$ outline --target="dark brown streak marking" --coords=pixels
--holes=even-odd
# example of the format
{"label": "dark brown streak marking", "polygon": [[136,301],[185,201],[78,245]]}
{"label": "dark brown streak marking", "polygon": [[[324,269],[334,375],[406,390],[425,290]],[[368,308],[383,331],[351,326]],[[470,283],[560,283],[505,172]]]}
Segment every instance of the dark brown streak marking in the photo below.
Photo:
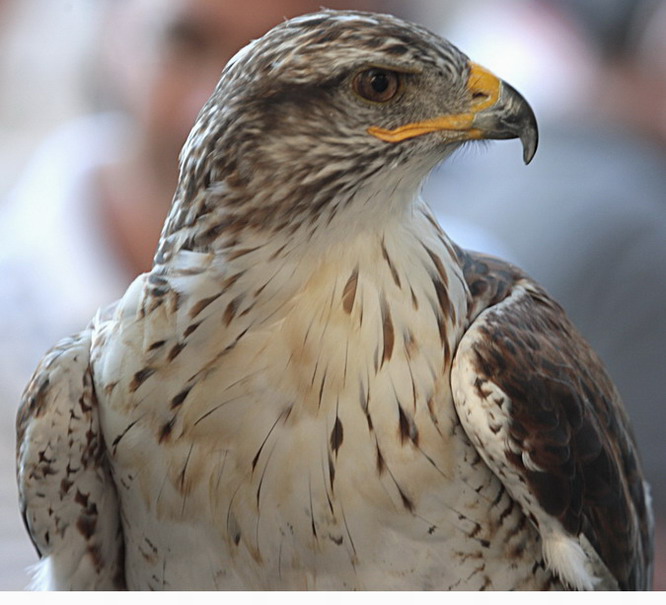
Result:
{"label": "dark brown streak marking", "polygon": [[174,345],[170,350],[167,356],[168,362],[172,362],[182,351],[186,346],[186,342],[179,342]]}
{"label": "dark brown streak marking", "polygon": [[[254,291],[253,297],[257,299],[270,283],[274,280],[276,276],[280,274],[280,270],[278,270],[270,277],[260,286]],[[245,311],[243,311],[243,315],[248,312],[249,309],[245,309]],[[293,276],[293,271],[292,274]]]}
{"label": "dark brown streak marking", "polygon": [[223,319],[225,326],[229,326],[236,314],[241,301],[244,296],[240,295],[230,301],[225,310],[223,315]]}
{"label": "dark brown streak marking", "polygon": [[513,498],[508,498],[508,504],[506,508],[501,512],[499,519],[499,523],[502,524],[506,519],[513,511],[515,504]]}
{"label": "dark brown streak marking", "polygon": [[359,328],[362,328],[363,324],[364,308],[362,302],[362,296],[361,299],[360,309],[359,316]]}
{"label": "dark brown streak marking", "polygon": [[165,340],[160,340],[153,343],[152,343],[148,349],[148,351],[153,351],[157,349],[162,347],[167,341]]}
{"label": "dark brown streak marking", "polygon": [[410,513],[414,513],[414,508],[415,510],[414,504],[412,501],[403,490],[398,483],[391,471],[387,466],[387,470],[397,489],[401,499],[403,505]]}
{"label": "dark brown streak marking", "polygon": [[387,468],[385,461],[377,440],[375,438],[376,450],[376,463],[378,475],[382,475]]}
{"label": "dark brown streak marking", "polygon": [[497,494],[490,505],[494,508],[498,505],[506,491],[504,485],[500,483]]}
{"label": "dark brown streak marking", "polygon": [[[328,459],[328,475],[331,491],[332,493],[334,489],[335,473],[335,465],[333,460],[329,452]],[[331,500],[329,495],[327,493],[327,497],[331,513],[333,513],[333,508]]]}
{"label": "dark brown streak marking", "polygon": [[191,390],[193,385],[189,385],[183,389],[176,395],[172,398],[171,403],[171,408],[175,408],[180,406],[184,401],[188,395]]}
{"label": "dark brown streak marking", "polygon": [[381,451],[377,437],[375,436],[377,471],[380,476],[385,472],[387,472],[394,484],[400,496],[403,505],[410,513],[414,513],[415,509],[414,503],[401,487],[390,469],[386,463]]}
{"label": "dark brown streak marking", "polygon": [[76,526],[80,533],[89,541],[95,532],[98,515],[98,511],[95,502],[89,503],[88,500],[89,494],[82,494],[78,489],[75,498],[75,502],[81,506],[83,510],[81,512],[76,524]]}
{"label": "dark brown streak marking", "polygon": [[435,460],[430,457],[418,444],[415,444],[418,450],[424,457],[433,467],[441,476],[447,479],[451,479],[452,478],[440,469]]}
{"label": "dark brown streak marking", "polygon": [[323,374],[319,391],[318,400],[318,408],[321,408],[322,403],[323,399],[323,394],[327,378],[327,370],[325,370]]}
{"label": "dark brown streak marking", "polygon": [[445,287],[448,286],[448,276],[441,258],[426,246],[424,245],[423,247],[428,254],[439,275],[442,282]]}
{"label": "dark brown streak marking", "polygon": [[[417,408],[417,398],[418,400],[417,391],[416,380],[415,380],[411,364],[408,363],[407,365],[410,375],[411,382],[412,388],[412,398],[413,408],[414,414],[416,414]],[[396,400],[397,398],[397,392],[396,394]],[[395,385],[394,390],[395,392]]]}
{"label": "dark brown streak marking", "polygon": [[468,581],[474,576],[478,574],[483,572],[485,569],[485,565],[486,564],[482,563],[474,569],[473,570],[468,576],[466,579],[466,582],[470,582]]}
{"label": "dark brown streak marking", "polygon": [[155,368],[147,367],[140,370],[135,373],[129,387],[130,392],[132,393],[136,392],[141,385],[152,375],[155,373]]}
{"label": "dark brown streak marking", "polygon": [[431,224],[435,229],[438,234],[442,234],[442,228],[434,218],[429,212],[424,212],[423,214],[425,217]]}
{"label": "dark brown streak marking", "polygon": [[119,435],[115,437],[112,443],[112,448],[115,456],[117,446],[120,441],[133,426],[137,424],[142,417],[135,420],[128,425]]}
{"label": "dark brown streak marking", "polygon": [[452,246],[451,242],[444,237],[443,236],[443,232],[440,228],[440,232],[438,234],[438,238],[449,254],[451,258],[455,259],[459,257],[455,246]]}
{"label": "dark brown streak marking", "polygon": [[259,458],[262,451],[268,439],[278,423],[282,418],[284,416],[284,412],[278,416],[266,435],[263,440],[257,452],[252,461],[252,471],[254,472]]}
{"label": "dark brown streak marking", "polygon": [[344,287],[342,297],[343,305],[343,309],[347,314],[351,314],[355,300],[358,282],[358,265],[352,273]]}
{"label": "dark brown streak marking", "polygon": [[310,509],[311,525],[311,530],[314,538],[318,541],[318,535],[315,522],[314,513],[312,491],[311,483],[311,479],[309,476],[308,480],[309,500]]}
{"label": "dark brown streak marking", "polygon": [[273,278],[272,277],[262,285],[255,290],[253,294],[253,298],[258,298],[264,290],[269,284],[270,282]]}
{"label": "dark brown streak marking", "polygon": [[398,402],[399,422],[399,433],[401,444],[404,445],[405,441],[410,440],[414,445],[418,446],[418,431],[413,421],[405,412],[402,406]]}
{"label": "dark brown streak marking", "polygon": [[385,362],[390,360],[393,351],[395,335],[394,334],[394,329],[389,306],[382,292],[381,303],[382,326],[383,334],[383,352],[380,367],[382,367]]}
{"label": "dark brown streak marking", "polygon": [[401,282],[398,274],[388,254],[385,244],[384,239],[382,239],[381,244],[382,255],[389,268],[394,282],[399,289],[401,288]]}
{"label": "dark brown streak marking", "polygon": [[343,434],[344,436],[343,426],[338,416],[336,415],[334,426],[331,432],[330,441],[331,447],[334,453],[337,457],[339,449],[343,441]]}
{"label": "dark brown streak marking", "polygon": [[63,478],[60,484],[60,488],[59,495],[61,499],[66,495],[74,484],[73,482],[66,478]]}
{"label": "dark brown streak marking", "polygon": [[[264,478],[266,474],[268,467],[268,462],[274,450],[277,445],[277,440],[272,446],[268,454],[268,459],[264,467],[259,480],[256,492],[256,502],[258,507],[260,503],[260,496],[263,484]],[[284,412],[277,420],[284,419],[285,415]],[[257,533],[259,526],[259,516],[257,516]],[[286,415],[288,416],[288,411]]]}
{"label": "dark brown streak marking", "polygon": [[[193,443],[189,449],[185,462],[182,469],[180,473],[180,479],[179,486],[182,493],[185,494],[185,478],[186,472],[194,445]],[[183,505],[181,511],[181,515],[184,510],[185,504],[185,497],[183,500]]]}
{"label": "dark brown streak marking", "polygon": [[411,297],[412,303],[414,310],[418,310],[419,308],[419,303],[415,293],[412,287],[410,286]]}
{"label": "dark brown streak marking", "polygon": [[223,350],[216,358],[216,361],[228,353],[235,348],[235,347],[244,335],[249,331],[249,326],[239,333],[237,337],[228,345]]}
{"label": "dark brown streak marking", "polygon": [[164,424],[161,430],[159,435],[158,442],[161,443],[167,439],[168,439],[172,431],[176,418],[174,415],[169,421]]}
{"label": "dark brown streak marking", "polygon": [[183,334],[184,338],[188,337],[198,328],[201,323],[202,322],[195,322],[197,323],[190,324],[185,330]]}
{"label": "dark brown streak marking", "polygon": [[225,290],[235,284],[238,279],[245,273],[242,271],[232,275],[225,279],[225,280],[222,284],[222,289]]}
{"label": "dark brown streak marking", "polygon": [[310,322],[306,331],[304,335],[301,347],[304,348],[306,344],[311,330],[315,321],[314,317]]}
{"label": "dark brown streak marking", "polygon": [[446,286],[443,282],[435,278],[433,280],[433,284],[441,312],[444,318],[452,318],[453,310],[448,294]]}
{"label": "dark brown streak marking", "polygon": [[286,243],[280,247],[271,254],[270,260],[274,260],[279,256],[280,256],[288,244]]}
{"label": "dark brown streak marking", "polygon": [[449,345],[448,339],[446,339],[442,342],[443,350],[444,350],[443,361],[442,372],[446,373],[450,367],[451,357],[451,349]]}
{"label": "dark brown streak marking", "polygon": [[193,319],[203,311],[207,307],[221,296],[222,292],[221,290],[220,292],[209,297],[200,300],[192,306],[189,312],[190,319]]}
{"label": "dark brown streak marking", "polygon": [[317,371],[319,368],[319,357],[317,357],[317,361],[315,361],[315,366],[313,371],[312,372],[312,377],[310,380],[310,386],[313,387],[314,385],[314,380],[317,376]]}
{"label": "dark brown streak marking", "polygon": [[254,303],[252,303],[240,313],[239,317],[241,317],[245,316],[251,312],[254,307]]}
{"label": "dark brown streak marking", "polygon": [[345,357],[344,361],[343,372],[342,383],[343,389],[346,387],[347,381],[348,357],[349,351],[349,341],[347,341],[345,345]]}

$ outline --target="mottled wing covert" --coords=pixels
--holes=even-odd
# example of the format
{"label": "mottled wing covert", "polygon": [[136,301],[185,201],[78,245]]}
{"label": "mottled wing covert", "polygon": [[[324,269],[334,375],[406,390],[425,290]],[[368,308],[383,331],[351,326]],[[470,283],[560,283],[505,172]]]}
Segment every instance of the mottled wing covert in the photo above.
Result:
{"label": "mottled wing covert", "polygon": [[36,570],[33,588],[50,589],[111,589],[124,587],[123,542],[118,503],[115,488],[108,467],[105,448],[99,426],[98,406],[89,364],[91,331],[89,329],[72,338],[64,339],[43,358],[25,392],[17,420],[17,468],[20,500],[26,527],[41,558]]}
{"label": "mottled wing covert", "polygon": [[644,482],[637,451],[620,397],[597,357],[554,301],[538,286],[505,262],[460,252],[476,315],[461,341],[453,362],[452,385],[455,405],[466,432],[491,470],[497,475],[540,532],[546,562],[574,588],[616,588],[632,590],[648,589],[651,582],[651,524],[648,493]]}

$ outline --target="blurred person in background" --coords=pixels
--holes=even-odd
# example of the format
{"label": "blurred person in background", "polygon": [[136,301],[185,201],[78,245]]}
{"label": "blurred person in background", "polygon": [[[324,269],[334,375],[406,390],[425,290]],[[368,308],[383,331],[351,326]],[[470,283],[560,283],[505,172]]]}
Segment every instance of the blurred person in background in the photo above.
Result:
{"label": "blurred person in background", "polygon": [[[117,299],[137,274],[150,268],[155,247],[178,180],[178,155],[198,112],[218,82],[223,65],[240,48],[286,18],[320,9],[321,0],[245,0],[241,2],[217,0],[115,0],[104,3],[88,24],[95,44],[90,65],[92,101],[89,114],[70,121],[46,138],[19,177],[6,200],[0,202],[0,372],[1,433],[0,508],[0,589],[23,589],[30,581],[25,568],[37,560],[20,518],[14,468],[15,415],[21,393],[42,354],[63,337],[86,326],[97,308]],[[384,9],[380,0],[332,1],[323,3],[332,8]],[[83,24],[74,3],[60,3],[65,14],[57,22]],[[49,104],[49,85],[32,88],[40,103]],[[35,31],[44,31],[43,11],[35,9]],[[48,66],[47,49],[40,56]],[[30,24],[20,26],[30,34]]]}
{"label": "blurred person in background", "polygon": [[[429,182],[424,196],[441,212],[460,216],[492,231],[509,248],[512,259],[548,289],[603,359],[628,408],[652,491],[657,527],[655,588],[666,589],[666,448],[663,433],[666,422],[666,165],[666,0],[541,0],[537,2],[478,2],[466,4],[455,23],[443,32],[481,64],[512,81],[533,105],[540,125],[540,147],[531,166],[524,168],[507,150],[492,147],[482,152],[460,154],[456,161],[446,164]],[[462,238],[458,243],[471,248]]]}

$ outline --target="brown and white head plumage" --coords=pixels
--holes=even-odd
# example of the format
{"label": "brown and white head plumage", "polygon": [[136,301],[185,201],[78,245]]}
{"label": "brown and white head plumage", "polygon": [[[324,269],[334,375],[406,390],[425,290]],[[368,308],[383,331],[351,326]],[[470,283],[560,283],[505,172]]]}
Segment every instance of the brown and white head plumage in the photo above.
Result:
{"label": "brown and white head plumage", "polygon": [[[202,250],[227,227],[232,231],[248,228],[291,234],[302,226],[310,235],[315,224],[328,225],[341,208],[350,206],[360,190],[392,191],[404,185],[415,196],[420,184],[432,168],[472,135],[468,131],[443,130],[431,137],[414,136],[395,146],[367,132],[372,127],[390,131],[408,124],[424,123],[439,115],[456,116],[470,113],[478,97],[490,93],[470,87],[470,72],[475,67],[461,51],[424,28],[390,16],[358,12],[327,11],[287,21],[241,50],[227,65],[217,88],[202,110],[182,153],[180,186],[164,233],[166,238],[185,228],[178,240]],[[508,85],[502,84],[509,98],[500,103],[508,119],[494,132],[491,127],[473,138],[525,137],[526,158],[530,160],[536,146],[536,122],[529,106]],[[354,89],[354,78],[375,67],[397,75],[399,89],[392,99],[381,103],[362,98]],[[369,212],[370,217],[392,212],[378,195],[379,201]],[[356,213],[349,212],[348,227],[357,220]]]}

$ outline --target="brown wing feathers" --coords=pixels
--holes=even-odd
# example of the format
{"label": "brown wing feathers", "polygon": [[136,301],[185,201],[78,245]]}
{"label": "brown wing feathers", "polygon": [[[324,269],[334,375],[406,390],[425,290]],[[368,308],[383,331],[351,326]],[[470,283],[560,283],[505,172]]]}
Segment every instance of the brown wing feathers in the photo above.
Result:
{"label": "brown wing feathers", "polygon": [[[634,589],[644,585],[651,548],[647,507],[639,459],[620,397],[606,373],[600,360],[578,333],[559,306],[540,288],[529,282],[527,295],[488,313],[480,330],[484,336],[475,347],[477,371],[482,378],[498,385],[511,399],[510,435],[520,452],[527,452],[531,461],[527,466],[522,455],[507,450],[507,457],[519,472],[544,510],[558,519],[566,530],[575,536],[584,533],[623,589]],[[461,253],[465,278],[478,294],[477,305],[483,307],[497,303],[520,280],[527,280],[520,271],[505,263],[476,255]]]}

